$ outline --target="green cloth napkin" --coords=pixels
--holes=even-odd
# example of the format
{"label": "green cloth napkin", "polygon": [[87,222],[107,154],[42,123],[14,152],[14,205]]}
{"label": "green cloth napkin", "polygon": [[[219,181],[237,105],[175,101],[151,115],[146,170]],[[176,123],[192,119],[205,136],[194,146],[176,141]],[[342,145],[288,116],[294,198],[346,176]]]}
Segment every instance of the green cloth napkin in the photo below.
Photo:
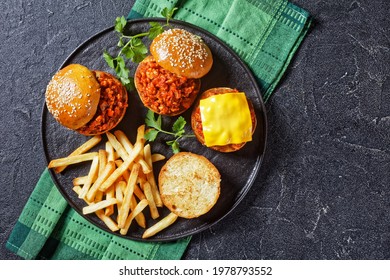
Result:
{"label": "green cloth napkin", "polygon": [[[137,0],[128,16],[129,19],[144,17],[160,17],[161,10],[165,7],[171,8],[175,6],[179,8],[175,13],[174,18],[192,23],[209,31],[227,43],[247,64],[255,75],[262,91],[264,100],[267,100],[274,90],[306,33],[310,24],[310,18],[307,12],[285,0],[229,0],[217,1],[195,0]],[[26,259],[180,259],[192,237],[185,238],[172,242],[143,242],[128,240],[108,233],[96,227],[88,222],[70,207],[54,185],[47,169],[42,175],[16,223],[6,244],[8,249]]]}
{"label": "green cloth napkin", "polygon": [[37,184],[14,228],[6,244],[7,248],[25,259],[60,259],[64,260],[75,259],[122,259],[151,260],[180,259],[191,238],[184,238],[174,242],[145,242],[129,240],[108,233],[91,224],[70,207],[55,186],[47,169],[46,168]]}

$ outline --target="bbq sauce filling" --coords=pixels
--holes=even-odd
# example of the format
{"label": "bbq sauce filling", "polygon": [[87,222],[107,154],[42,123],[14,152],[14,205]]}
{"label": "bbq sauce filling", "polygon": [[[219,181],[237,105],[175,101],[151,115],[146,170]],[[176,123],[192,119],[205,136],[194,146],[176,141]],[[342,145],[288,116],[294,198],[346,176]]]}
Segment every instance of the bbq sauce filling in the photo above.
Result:
{"label": "bbq sauce filling", "polygon": [[107,73],[101,72],[97,76],[95,71],[94,73],[101,88],[100,100],[98,106],[97,111],[92,120],[82,127],[77,130],[83,134],[100,134],[109,130],[118,124],[118,123],[122,118],[127,107],[127,93],[120,82]]}
{"label": "bbq sauce filling", "polygon": [[173,115],[187,110],[192,104],[199,91],[200,80],[196,79],[189,79],[185,77],[177,75],[166,70],[157,64],[153,58],[151,60],[141,63],[136,74],[137,86],[140,96],[145,106],[159,114],[166,115]]}

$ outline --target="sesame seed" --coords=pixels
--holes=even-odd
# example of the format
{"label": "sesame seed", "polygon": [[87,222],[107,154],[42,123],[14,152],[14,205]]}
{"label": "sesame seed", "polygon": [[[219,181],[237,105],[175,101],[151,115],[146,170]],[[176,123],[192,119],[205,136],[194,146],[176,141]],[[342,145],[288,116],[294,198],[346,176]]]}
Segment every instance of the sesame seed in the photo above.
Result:
{"label": "sesame seed", "polygon": [[[170,29],[162,33],[162,36],[169,36],[174,35],[171,40],[159,40],[156,44],[156,48],[158,48],[160,52],[161,60],[168,59],[169,63],[174,67],[185,68],[189,67],[199,59],[202,66],[208,56],[203,40],[199,37],[185,30],[181,29]],[[175,58],[171,56],[171,53],[176,53],[177,57]]]}

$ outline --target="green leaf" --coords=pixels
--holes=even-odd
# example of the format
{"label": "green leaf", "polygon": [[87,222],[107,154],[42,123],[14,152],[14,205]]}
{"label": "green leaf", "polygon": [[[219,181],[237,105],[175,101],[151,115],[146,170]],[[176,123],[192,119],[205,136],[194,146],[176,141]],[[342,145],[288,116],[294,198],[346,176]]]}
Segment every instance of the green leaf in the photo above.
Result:
{"label": "green leaf", "polygon": [[130,92],[134,90],[135,90],[134,78],[132,77],[127,78],[129,79],[129,83],[125,84],[124,84],[128,92]]}
{"label": "green leaf", "polygon": [[136,63],[138,63],[142,61],[147,55],[148,51],[147,47],[142,43],[141,45],[135,46],[133,48],[134,55],[132,61]]}
{"label": "green leaf", "polygon": [[138,46],[143,45],[143,43],[141,39],[136,37],[133,37],[131,40],[131,45],[134,47]]}
{"label": "green leaf", "polygon": [[168,17],[168,14],[169,10],[166,6],[161,12],[161,15],[166,18]]}
{"label": "green leaf", "polygon": [[120,77],[120,80],[122,84],[126,85],[132,82],[130,81],[129,77],[122,76],[124,77]]}
{"label": "green leaf", "polygon": [[147,55],[139,52],[136,52],[134,56],[132,61],[136,63],[140,63],[144,58],[146,58]]}
{"label": "green leaf", "polygon": [[175,135],[179,136],[183,135],[185,131],[184,132],[184,128],[186,124],[186,122],[185,120],[181,115],[174,123],[172,127],[172,131],[176,134]]}
{"label": "green leaf", "polygon": [[157,129],[157,130],[161,130],[161,115],[158,116],[156,120],[155,117],[155,116],[153,111],[149,110],[148,111],[146,115],[145,124],[150,127]]}
{"label": "green leaf", "polygon": [[125,45],[123,41],[123,39],[121,36],[117,44],[117,46],[121,48],[122,47]]}
{"label": "green leaf", "polygon": [[149,130],[144,134],[144,138],[149,141],[151,141],[151,142],[155,140],[159,132],[159,131],[155,129],[151,129]]}
{"label": "green leaf", "polygon": [[150,26],[151,26],[149,30],[149,36],[148,34],[149,39],[153,40],[155,38],[164,31],[163,26],[160,24],[156,22],[149,22]]}
{"label": "green leaf", "polygon": [[115,68],[114,64],[114,60],[116,60],[107,52],[109,51],[104,50],[103,55],[104,58],[109,67],[114,69]]}
{"label": "green leaf", "polygon": [[135,54],[132,48],[128,46],[123,48],[122,47],[122,52],[125,56],[128,59],[134,60],[133,59],[135,55]]}
{"label": "green leaf", "polygon": [[120,32],[118,33],[123,33],[123,30],[127,22],[125,17],[123,16],[121,17],[117,17],[115,21],[115,31]]}
{"label": "green leaf", "polygon": [[178,142],[175,140],[171,140],[173,141],[167,141],[166,144],[170,146],[171,146],[172,149],[174,154],[178,153],[179,151],[180,153],[180,150]]}
{"label": "green leaf", "polygon": [[171,9],[169,9],[166,7],[162,10],[161,15],[167,19],[168,22],[172,17],[174,13],[174,12],[179,8],[175,7]]}
{"label": "green leaf", "polygon": [[126,67],[125,62],[122,56],[118,56],[116,59],[117,63],[115,70],[117,74],[118,74],[120,78],[128,78],[129,76],[129,71]]}

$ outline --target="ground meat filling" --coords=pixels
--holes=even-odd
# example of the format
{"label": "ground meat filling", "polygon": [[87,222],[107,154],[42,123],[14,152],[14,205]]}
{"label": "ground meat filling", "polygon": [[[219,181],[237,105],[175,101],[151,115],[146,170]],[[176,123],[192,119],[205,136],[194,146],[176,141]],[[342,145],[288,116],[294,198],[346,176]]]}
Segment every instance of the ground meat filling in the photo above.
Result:
{"label": "ground meat filling", "polygon": [[153,60],[151,60],[140,64],[139,68],[136,74],[137,86],[141,98],[145,106],[160,114],[166,115],[175,113],[186,110],[191,106],[194,99],[198,92],[196,81],[196,79],[191,79],[171,73],[160,66]]}
{"label": "ground meat filling", "polygon": [[101,88],[101,93],[99,103],[96,114],[93,119],[84,126],[79,129],[80,133],[91,134],[98,134],[106,131],[112,128],[119,122],[123,115],[123,111],[127,109],[127,93],[119,81],[114,79],[109,75],[103,72],[99,72],[101,73],[96,77]]}

